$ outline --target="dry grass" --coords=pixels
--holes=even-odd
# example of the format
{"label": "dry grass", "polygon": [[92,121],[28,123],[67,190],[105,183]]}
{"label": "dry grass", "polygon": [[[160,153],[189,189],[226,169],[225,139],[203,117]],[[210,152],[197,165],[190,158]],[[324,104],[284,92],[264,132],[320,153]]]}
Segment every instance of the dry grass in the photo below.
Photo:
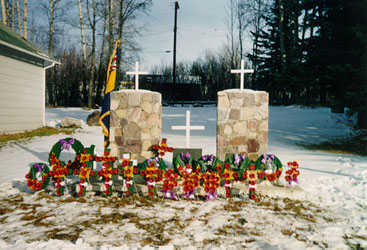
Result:
{"label": "dry grass", "polygon": [[38,136],[48,136],[56,134],[68,134],[66,135],[72,134],[75,130],[77,128],[59,128],[43,127],[34,130],[21,133],[9,134],[4,135],[0,135],[0,149],[4,146],[9,142],[21,140],[28,140]]}

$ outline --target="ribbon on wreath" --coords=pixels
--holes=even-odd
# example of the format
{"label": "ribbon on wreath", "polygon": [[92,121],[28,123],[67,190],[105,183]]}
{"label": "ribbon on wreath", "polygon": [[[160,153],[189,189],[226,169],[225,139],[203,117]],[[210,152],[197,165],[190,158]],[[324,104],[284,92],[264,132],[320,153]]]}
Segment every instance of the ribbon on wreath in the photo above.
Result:
{"label": "ribbon on wreath", "polygon": [[181,154],[181,159],[183,160],[187,159],[188,161],[191,156],[190,152],[187,152],[185,155],[182,151]]}
{"label": "ribbon on wreath", "polygon": [[271,165],[272,163],[272,162],[274,159],[274,154],[265,155],[264,153],[263,158],[261,162],[265,164],[267,160],[268,160]]}
{"label": "ribbon on wreath", "polygon": [[67,141],[63,139],[60,140],[61,150],[66,150],[64,149],[69,150],[70,150],[70,146],[74,144],[74,139],[72,138],[68,141]]}
{"label": "ribbon on wreath", "polygon": [[213,157],[215,156],[212,155],[204,155],[206,156],[202,156],[202,160],[206,161],[205,160],[213,161]]}
{"label": "ribbon on wreath", "polygon": [[164,193],[164,198],[175,199],[173,200],[178,200],[178,196],[170,190],[161,190],[160,192]]}
{"label": "ribbon on wreath", "polygon": [[234,163],[237,165],[239,165],[241,160],[243,160],[247,157],[244,155],[240,155],[234,154]]}
{"label": "ribbon on wreath", "polygon": [[215,192],[207,192],[206,195],[206,201],[216,200],[218,198],[218,194]]}
{"label": "ribbon on wreath", "polygon": [[34,169],[35,167],[36,172],[42,172],[42,171],[44,167],[44,165],[42,164],[34,164]]}
{"label": "ribbon on wreath", "polygon": [[194,190],[190,191],[189,191],[183,194],[183,196],[187,199],[194,199],[194,195],[196,191]]}

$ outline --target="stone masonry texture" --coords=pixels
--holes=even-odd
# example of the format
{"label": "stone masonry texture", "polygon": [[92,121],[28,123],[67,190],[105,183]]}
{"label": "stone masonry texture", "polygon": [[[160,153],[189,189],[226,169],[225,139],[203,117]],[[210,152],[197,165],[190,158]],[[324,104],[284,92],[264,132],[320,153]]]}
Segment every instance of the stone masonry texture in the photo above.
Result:
{"label": "stone masonry texture", "polygon": [[261,155],[267,153],[268,145],[268,104],[269,96],[267,92],[261,91],[257,91],[246,89],[242,90],[238,89],[230,89],[218,92],[217,119],[217,148],[216,152],[217,156],[220,160],[225,160],[225,157],[229,154],[236,154],[243,153],[247,155],[250,159],[254,161]]}
{"label": "stone masonry texture", "polygon": [[121,158],[123,154],[130,153],[132,159],[136,159],[140,163],[146,159],[152,157],[151,148],[155,144],[159,144],[161,136],[162,120],[162,101],[161,94],[157,92],[153,92],[146,90],[122,90],[115,92],[111,92],[111,104],[110,127],[110,143],[111,155]]}

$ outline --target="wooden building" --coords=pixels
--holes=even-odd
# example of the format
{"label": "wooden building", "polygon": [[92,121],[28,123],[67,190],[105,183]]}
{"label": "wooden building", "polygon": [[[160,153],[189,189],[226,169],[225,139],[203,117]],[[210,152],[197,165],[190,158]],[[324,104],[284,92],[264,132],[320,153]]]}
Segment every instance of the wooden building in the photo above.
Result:
{"label": "wooden building", "polygon": [[6,25],[0,23],[0,134],[17,132],[35,129],[43,126],[45,122],[45,78],[47,69],[59,63],[34,45],[22,37]]}

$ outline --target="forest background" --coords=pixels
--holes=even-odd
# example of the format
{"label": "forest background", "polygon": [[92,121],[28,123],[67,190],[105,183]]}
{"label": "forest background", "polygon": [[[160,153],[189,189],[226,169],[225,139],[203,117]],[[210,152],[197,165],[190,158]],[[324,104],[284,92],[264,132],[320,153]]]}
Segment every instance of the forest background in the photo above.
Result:
{"label": "forest background", "polygon": [[[331,106],[335,112],[343,112],[346,107],[349,115],[357,115],[359,128],[367,128],[367,0],[227,0],[225,4],[227,16],[225,21],[227,26],[226,42],[218,50],[208,50],[193,61],[178,61],[176,71],[177,77],[197,76],[202,80],[199,89],[199,100],[216,100],[218,91],[230,88],[238,88],[238,75],[231,74],[229,70],[239,68],[241,59],[246,59],[247,67],[255,69],[255,73],[246,76],[246,88],[269,91],[271,105]],[[121,40],[116,89],[126,88],[128,79],[125,73],[133,62],[139,59],[140,46],[136,39],[143,33],[137,21],[141,15],[148,15],[153,0],[38,0],[36,15],[28,16],[28,0],[1,0],[1,20],[25,38],[34,43],[62,63],[47,71],[46,94],[47,103],[51,106],[79,106],[92,108],[101,105],[106,78],[106,68],[116,40]],[[161,89],[163,101],[174,101],[175,95],[168,94],[172,89],[172,65],[154,65],[151,74],[162,76],[166,87]],[[244,41],[250,38],[252,45],[252,50],[245,49]],[[75,44],[68,39],[69,35],[78,36],[79,44]],[[80,33],[67,34],[76,27]]]}

